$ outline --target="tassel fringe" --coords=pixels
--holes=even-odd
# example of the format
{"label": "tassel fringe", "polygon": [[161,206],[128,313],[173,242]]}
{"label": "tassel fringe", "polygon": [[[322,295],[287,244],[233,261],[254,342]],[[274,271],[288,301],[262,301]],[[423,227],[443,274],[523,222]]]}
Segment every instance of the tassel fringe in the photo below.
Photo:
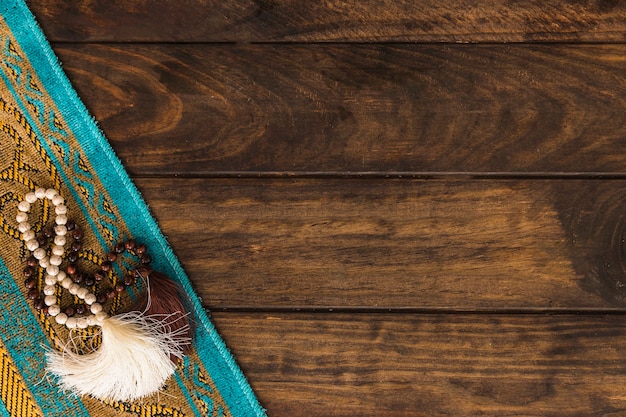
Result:
{"label": "tassel fringe", "polygon": [[48,371],[58,377],[60,386],[64,389],[79,395],[88,394],[103,400],[132,401],[157,392],[175,371],[176,367],[171,358],[181,359],[184,354],[184,347],[190,344],[187,327],[183,326],[174,330],[170,325],[172,314],[147,316],[137,310],[104,319],[101,324],[102,343],[96,351],[86,354],[77,354],[68,345],[63,352],[51,351],[46,353]]}

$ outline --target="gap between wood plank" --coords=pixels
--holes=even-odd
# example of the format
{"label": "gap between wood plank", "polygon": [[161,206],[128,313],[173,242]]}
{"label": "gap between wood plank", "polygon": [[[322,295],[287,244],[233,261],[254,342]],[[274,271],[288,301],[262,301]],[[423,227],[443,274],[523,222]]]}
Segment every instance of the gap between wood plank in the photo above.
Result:
{"label": "gap between wood plank", "polygon": [[437,180],[509,180],[513,179],[554,180],[570,179],[575,180],[621,180],[626,179],[626,172],[510,172],[327,172],[305,171],[218,171],[216,172],[191,172],[164,174],[160,172],[147,172],[135,173],[131,177],[148,179],[161,178],[202,179],[235,179],[242,178],[261,179],[265,178],[270,179],[372,179],[419,179],[426,180],[430,179]]}
{"label": "gap between wood plank", "polygon": [[589,46],[600,45],[625,45],[626,41],[600,41],[578,42],[569,40],[559,41],[522,41],[518,42],[502,41],[477,41],[473,42],[449,41],[417,41],[413,42],[405,41],[312,41],[198,41],[138,41],[134,40],[130,41],[113,41],[109,40],[97,41],[72,41],[56,40],[50,43],[53,47],[57,46],[95,46],[99,45],[108,46],[119,46],[123,45],[130,46],[134,45],[141,46],[149,46],[153,45],[166,46],[196,46],[200,45],[211,46],[256,46],[337,46],[378,45],[383,46],[406,45],[439,46],[486,45],[484,46],[534,46],[538,45],[547,46],[553,45],[558,46],[583,45]]}
{"label": "gap between wood plank", "polygon": [[258,307],[250,306],[234,306],[214,308],[208,306],[207,310],[212,313],[230,313],[237,314],[241,313],[258,314],[335,314],[339,315],[350,314],[381,314],[404,315],[478,315],[483,316],[496,315],[576,316],[589,315],[597,316],[608,315],[626,315],[626,309],[619,308],[531,308],[471,309],[436,307],[438,308],[388,307],[345,307],[305,306],[301,307],[285,306]]}

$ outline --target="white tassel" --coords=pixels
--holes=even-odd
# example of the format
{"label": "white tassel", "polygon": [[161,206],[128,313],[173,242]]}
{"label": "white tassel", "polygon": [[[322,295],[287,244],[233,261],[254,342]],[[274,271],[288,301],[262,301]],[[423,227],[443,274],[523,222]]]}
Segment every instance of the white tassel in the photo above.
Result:
{"label": "white tassel", "polygon": [[172,332],[164,320],[159,319],[154,316],[145,316],[140,312],[134,311],[107,318],[100,323],[102,338],[101,344],[96,351],[86,354],[77,354],[67,347],[63,352],[50,351],[46,353],[48,371],[58,377],[61,388],[79,395],[88,394],[102,400],[131,401],[156,393],[175,371],[176,367],[170,357],[182,358],[183,354],[183,347],[188,345],[189,341],[180,330]]}

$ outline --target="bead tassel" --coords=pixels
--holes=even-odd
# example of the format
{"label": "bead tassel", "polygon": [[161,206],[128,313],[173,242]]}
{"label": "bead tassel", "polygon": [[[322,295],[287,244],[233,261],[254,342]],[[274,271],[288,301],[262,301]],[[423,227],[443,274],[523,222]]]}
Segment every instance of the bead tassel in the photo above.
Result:
{"label": "bead tassel", "polygon": [[[146,281],[148,289],[145,297],[141,297],[138,303],[133,306],[131,310],[144,312],[146,316],[163,317],[163,320],[172,331],[180,334],[190,341],[191,338],[192,328],[189,321],[189,316],[185,312],[185,308],[181,299],[181,291],[179,285],[162,273],[143,267],[136,270],[137,274]],[[182,347],[185,354],[190,347],[190,343]],[[177,362],[179,358],[172,357],[172,362]]]}
{"label": "bead tassel", "polygon": [[[47,370],[57,377],[62,388],[79,395],[88,394],[103,400],[128,401],[139,399],[158,391],[175,370],[175,363],[182,358],[191,341],[191,330],[176,284],[161,274],[155,273],[149,268],[150,258],[144,245],[137,245],[132,239],[123,244],[116,245],[101,266],[101,270],[92,276],[85,276],[78,271],[75,264],[82,246],[82,231],[68,217],[64,198],[55,190],[40,188],[25,195],[24,200],[18,203],[17,223],[26,247],[31,253],[24,270],[25,286],[35,308],[53,317],[57,324],[66,326],[70,331],[70,339],[62,352],[49,350],[46,354]],[[109,317],[101,305],[135,282],[134,274],[129,274],[114,287],[95,292],[89,290],[106,277],[111,268],[111,264],[127,249],[138,256],[142,265],[135,273],[148,281],[147,302],[138,310]],[[42,235],[37,237],[27,219],[32,204],[44,198],[52,202],[56,215],[54,227],[44,228]],[[98,326],[103,339],[98,349],[86,354],[77,353],[76,344],[73,338],[73,329]],[[59,287],[84,302],[61,309],[57,295]],[[35,270],[37,265],[45,271],[43,295],[36,289]],[[49,239],[53,239],[53,246],[46,250]],[[70,251],[66,253],[65,247],[71,239]],[[69,264],[63,270],[64,258]]]}

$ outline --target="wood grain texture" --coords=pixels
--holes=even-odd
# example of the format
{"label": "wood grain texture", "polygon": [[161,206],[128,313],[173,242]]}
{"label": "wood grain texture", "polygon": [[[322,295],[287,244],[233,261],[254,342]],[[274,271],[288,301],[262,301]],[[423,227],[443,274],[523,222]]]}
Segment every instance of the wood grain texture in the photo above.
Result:
{"label": "wood grain texture", "polygon": [[592,187],[578,186],[570,187],[555,200],[555,205],[560,216],[573,256],[573,265],[578,275],[585,278],[580,282],[582,286],[602,295],[602,297],[620,304],[625,300],[626,270],[626,189],[608,181],[594,182]]}
{"label": "wood grain texture", "polygon": [[167,45],[60,45],[55,48],[78,91],[103,128],[132,175],[213,175],[251,173],[413,173],[453,172],[472,173],[625,173],[626,155],[620,151],[626,144],[626,58],[626,45],[477,46],[403,45],[257,45],[253,46]]}
{"label": "wood grain texture", "polygon": [[132,1],[122,0],[46,0],[29,2],[49,37],[53,41],[228,42],[330,42],[334,41],[351,42],[530,42],[560,41],[593,42],[623,42],[626,36],[626,7],[623,1],[599,0],[569,2],[528,0],[516,1],[492,0],[477,2],[467,0],[441,1],[386,1],[380,0],[352,1],[246,0],[242,1],[190,0],[186,2],[153,0]]}
{"label": "wood grain texture", "polygon": [[233,350],[259,397],[271,416],[459,416],[620,416],[626,414],[626,326],[623,316],[585,316],[429,315],[251,314],[215,313],[214,318],[219,330]]}
{"label": "wood grain texture", "polygon": [[457,310],[624,309],[624,239],[615,237],[615,224],[624,231],[623,211],[617,208],[582,223],[599,227],[584,240],[569,218],[588,214],[588,205],[583,196],[595,195],[596,204],[625,208],[626,181],[612,181],[598,189],[596,181],[495,181],[325,180],[161,179],[138,180],[139,186],[207,306],[212,309],[233,308],[396,308]]}
{"label": "wood grain texture", "polygon": [[626,1],[403,1],[189,0],[182,2],[151,0],[44,0],[30,3],[71,79],[137,183],[217,325],[270,416],[626,416],[626,153]]}

